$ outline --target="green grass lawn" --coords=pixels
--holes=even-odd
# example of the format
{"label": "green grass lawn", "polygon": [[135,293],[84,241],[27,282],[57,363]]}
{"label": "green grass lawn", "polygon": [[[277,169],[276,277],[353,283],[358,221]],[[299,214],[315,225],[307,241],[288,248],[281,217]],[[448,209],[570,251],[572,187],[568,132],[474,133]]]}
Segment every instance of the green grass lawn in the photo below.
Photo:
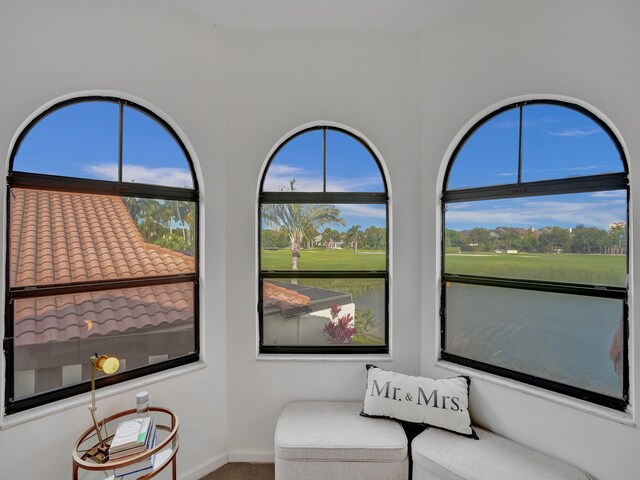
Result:
{"label": "green grass lawn", "polygon": [[[323,248],[302,249],[298,264],[299,270],[386,270],[386,256],[384,250],[360,250],[356,253],[351,249],[344,249],[328,250]],[[291,270],[291,250],[287,248],[276,250],[261,250],[262,270]]]}
{"label": "green grass lawn", "polygon": [[[626,286],[626,257],[622,255],[541,254],[536,253],[498,254],[486,252],[477,253],[447,254],[445,260],[445,271],[451,273],[565,282],[603,285]],[[328,250],[323,248],[303,249],[298,264],[300,270],[386,270],[386,254],[381,250],[355,252],[351,249]],[[262,250],[262,270],[291,270],[291,251],[288,249]]]}
{"label": "green grass lawn", "polygon": [[445,272],[450,273],[554,281],[600,285],[626,286],[626,257],[622,255],[544,254],[533,253],[505,254],[482,253],[470,253],[466,254],[447,254],[445,260]]}
{"label": "green grass lawn", "polygon": [[369,335],[356,333],[352,339],[352,344],[365,345],[379,345],[384,343],[384,340],[373,337]]}

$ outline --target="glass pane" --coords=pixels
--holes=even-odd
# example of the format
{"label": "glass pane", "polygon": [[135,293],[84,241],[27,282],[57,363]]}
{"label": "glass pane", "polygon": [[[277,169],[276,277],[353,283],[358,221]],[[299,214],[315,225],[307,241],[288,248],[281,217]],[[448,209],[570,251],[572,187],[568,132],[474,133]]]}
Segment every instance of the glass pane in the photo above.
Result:
{"label": "glass pane", "polygon": [[323,192],[323,130],[317,129],[297,135],[285,143],[272,160],[264,176],[263,191],[270,192],[289,191],[293,190],[303,192]]}
{"label": "glass pane", "polygon": [[385,280],[378,278],[324,279],[305,279],[265,279],[262,286],[263,302],[263,345],[303,345],[307,346],[328,345],[385,345]]}
{"label": "glass pane", "polygon": [[337,205],[317,204],[263,204],[261,208],[261,270],[386,270],[386,206],[377,204],[341,204]]}
{"label": "glass pane", "polygon": [[516,183],[518,171],[519,127],[519,108],[513,108],[493,117],[476,130],[468,139],[455,158],[454,163],[449,173],[447,189],[456,189]]}
{"label": "glass pane", "polygon": [[146,114],[134,108],[124,107],[123,134],[123,181],[127,182],[170,186],[186,188],[193,188],[193,180],[188,161],[179,145],[172,136],[162,125]]}
{"label": "glass pane", "polygon": [[327,191],[336,192],[384,192],[385,189],[380,169],[375,159],[363,144],[348,134],[328,128],[326,132],[326,157],[327,179]]}
{"label": "glass pane", "polygon": [[132,288],[44,297],[18,299],[14,301],[14,355],[16,378],[16,399],[88,380],[90,376],[89,358],[96,352],[119,358],[121,362],[119,373],[150,364],[160,358],[171,359],[195,352],[194,329],[194,287],[191,282],[158,286]]}
{"label": "glass pane", "polygon": [[622,381],[624,377],[622,355],[622,328],[623,302],[619,300],[523,290],[448,283],[446,290],[447,305],[445,351],[452,354],[618,398],[622,398]]}
{"label": "glass pane", "polygon": [[555,105],[535,104],[523,107],[523,126],[522,181],[527,182],[625,171],[617,149],[605,130],[587,116],[572,109]]}
{"label": "glass pane", "polygon": [[174,201],[21,189],[15,189],[10,191],[10,242],[9,247],[11,286],[47,285],[51,284],[191,273],[195,271],[195,206],[194,202]]}
{"label": "glass pane", "polygon": [[118,170],[119,107],[115,102],[87,101],[70,105],[54,111],[39,121],[25,137],[16,155],[12,170],[17,171],[104,180],[117,180]]}
{"label": "glass pane", "polygon": [[448,204],[445,216],[445,269],[446,273],[478,275],[508,278],[532,279],[598,285],[627,286],[627,234],[626,229],[627,191],[620,190],[600,192],[454,203]]}

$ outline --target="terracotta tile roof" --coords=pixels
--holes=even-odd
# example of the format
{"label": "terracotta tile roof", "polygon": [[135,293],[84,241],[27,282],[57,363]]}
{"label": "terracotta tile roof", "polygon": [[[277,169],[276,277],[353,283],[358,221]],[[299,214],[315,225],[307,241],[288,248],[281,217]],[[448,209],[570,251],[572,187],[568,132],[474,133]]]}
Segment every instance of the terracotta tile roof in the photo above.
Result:
{"label": "terracotta tile roof", "polygon": [[[28,286],[114,279],[123,279],[195,272],[195,259],[145,242],[121,197],[35,190],[13,189],[11,193],[10,254],[11,286]],[[124,289],[15,300],[14,334],[16,346],[109,335],[165,325],[193,323],[193,286],[189,283]]]}
{"label": "terracotta tile roof", "polygon": [[139,277],[194,272],[195,264],[193,258],[173,251],[145,243],[121,197],[34,190],[13,189],[11,199],[11,234],[11,286],[23,286],[133,278]]}
{"label": "terracotta tile roof", "polygon": [[193,324],[193,285],[189,283],[176,284],[114,290],[44,297],[19,299],[15,300],[14,326],[15,346],[22,346],[136,332],[146,329],[161,327]]}
{"label": "terracotta tile roof", "polygon": [[274,284],[266,281],[263,284],[263,307],[265,310],[273,308],[279,309],[282,315],[285,315],[287,311],[310,305],[311,300],[310,297]]}

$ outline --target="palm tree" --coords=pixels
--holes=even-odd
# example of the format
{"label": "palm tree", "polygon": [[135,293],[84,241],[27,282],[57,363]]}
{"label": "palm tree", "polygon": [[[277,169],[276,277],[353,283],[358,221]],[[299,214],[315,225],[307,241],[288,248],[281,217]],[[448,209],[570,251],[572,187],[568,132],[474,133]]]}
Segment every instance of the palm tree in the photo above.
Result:
{"label": "palm tree", "polygon": [[303,240],[311,233],[330,225],[345,225],[345,221],[340,216],[340,210],[332,205],[320,204],[266,204],[263,208],[262,215],[265,222],[273,228],[284,231],[289,239],[292,256],[292,270],[298,270],[298,261]]}
{"label": "palm tree", "polygon": [[358,244],[362,238],[363,232],[360,230],[361,226],[359,225],[354,225],[348,229],[345,233],[345,239],[352,244],[353,251],[357,253],[358,248]]}

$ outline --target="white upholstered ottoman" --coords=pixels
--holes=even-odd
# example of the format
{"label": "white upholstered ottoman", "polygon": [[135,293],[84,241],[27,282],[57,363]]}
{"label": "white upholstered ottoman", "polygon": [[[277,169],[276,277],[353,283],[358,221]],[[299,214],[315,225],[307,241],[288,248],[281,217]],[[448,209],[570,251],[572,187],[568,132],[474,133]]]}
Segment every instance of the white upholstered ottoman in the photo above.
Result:
{"label": "white upholstered ottoman", "polygon": [[588,475],[574,467],[490,432],[474,427],[480,440],[475,440],[432,428],[421,433],[412,441],[413,470],[413,480],[586,480],[591,479]]}
{"label": "white upholstered ottoman", "polygon": [[275,435],[275,480],[406,480],[408,476],[407,439],[402,427],[396,421],[361,417],[362,402],[295,402],[287,404],[283,409],[277,423]]}

